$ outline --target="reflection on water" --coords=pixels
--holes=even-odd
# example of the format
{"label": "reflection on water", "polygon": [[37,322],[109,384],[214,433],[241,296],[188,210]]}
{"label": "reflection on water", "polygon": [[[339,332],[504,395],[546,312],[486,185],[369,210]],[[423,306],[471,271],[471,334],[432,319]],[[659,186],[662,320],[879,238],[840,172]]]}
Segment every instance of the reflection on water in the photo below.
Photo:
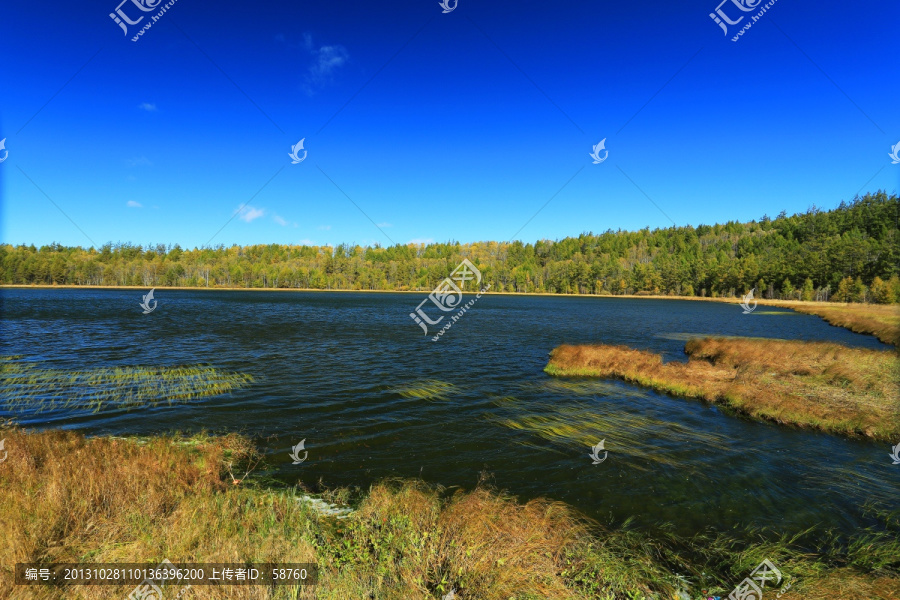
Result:
{"label": "reflection on water", "polygon": [[[228,394],[124,412],[58,410],[18,416],[25,426],[77,428],[89,434],[144,435],[175,430],[239,431],[256,437],[275,466],[274,475],[289,483],[363,486],[386,477],[418,477],[447,486],[474,487],[483,471],[491,473],[497,486],[524,499],[541,495],[570,503],[595,518],[622,520],[633,515],[641,525],[670,522],[687,534],[703,526],[768,525],[791,533],[816,524],[850,529],[866,523],[859,508],[867,501],[888,501],[900,492],[900,470],[892,466],[883,445],[750,421],[697,401],[673,398],[619,382],[552,378],[543,373],[550,350],[562,343],[610,342],[661,353],[668,360],[684,360],[684,341],[693,336],[722,335],[835,341],[861,347],[886,348],[877,340],[828,325],[821,318],[775,309],[744,315],[737,305],[702,302],[605,298],[485,296],[449,333],[433,344],[409,318],[416,297],[402,294],[221,292],[156,290],[157,310],[144,316],[137,304],[143,292],[124,290],[3,290],[1,355],[20,354],[45,369],[82,370],[143,366],[159,368],[204,364],[223,373],[249,374],[253,382]],[[292,465],[288,452],[302,438],[310,455],[302,465]],[[608,459],[595,466],[587,454],[605,438]]]}

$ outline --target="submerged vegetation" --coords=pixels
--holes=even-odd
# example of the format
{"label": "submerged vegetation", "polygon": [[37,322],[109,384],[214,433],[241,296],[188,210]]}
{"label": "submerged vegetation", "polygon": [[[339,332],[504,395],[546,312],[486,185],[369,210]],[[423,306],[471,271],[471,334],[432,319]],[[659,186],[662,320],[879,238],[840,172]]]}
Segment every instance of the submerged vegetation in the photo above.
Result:
{"label": "submerged vegetation", "polygon": [[390,391],[400,394],[402,397],[411,399],[440,400],[447,400],[449,395],[453,394],[457,387],[447,382],[430,380],[421,380],[409,385],[396,388]]}
{"label": "submerged vegetation", "polygon": [[835,343],[739,338],[702,338],[688,341],[684,349],[690,361],[663,363],[661,355],[626,347],[603,345],[561,346],[553,350],[546,372],[552,375],[617,378],[675,395],[696,398],[723,405],[756,418],[848,435],[862,435],[881,440],[892,439],[900,435],[900,356],[897,352],[850,348]]}
{"label": "submerged vegetation", "polygon": [[[896,514],[876,513],[878,525],[847,538],[826,532],[805,532],[792,538],[769,531],[744,532],[744,537],[706,530],[684,539],[662,530],[653,535],[628,527],[606,528],[589,521],[561,504],[539,499],[524,503],[484,488],[449,495],[419,482],[381,483],[353,501],[356,511],[342,519],[320,515],[298,488],[265,488],[251,477],[235,485],[231,472],[260,460],[253,444],[241,436],[154,437],[137,442],[61,431],[31,433],[12,427],[0,428],[8,456],[0,468],[0,597],[15,597],[23,591],[13,586],[13,565],[20,562],[176,562],[222,562],[319,563],[319,585],[305,588],[278,587],[194,586],[189,597],[206,599],[386,598],[435,599],[454,591],[456,600],[560,599],[615,600],[697,598],[702,589],[724,597],[764,558],[774,561],[793,585],[782,599],[844,600],[849,597],[895,600],[900,592],[900,525]],[[69,588],[29,587],[29,599],[122,599],[132,590],[117,586],[78,586]],[[345,490],[332,490],[324,498],[334,502],[349,496]]]}
{"label": "submerged vegetation", "polygon": [[27,410],[31,412],[65,408],[99,411],[105,408],[133,408],[139,406],[181,402],[228,393],[246,386],[254,381],[250,374],[221,371],[209,366],[199,365],[172,367],[142,367],[136,366],[104,367],[78,371],[40,368],[18,356],[1,356],[0,361],[0,405],[12,410]]}
{"label": "submerged vegetation", "polygon": [[900,196],[878,192],[825,211],[814,206],[804,213],[750,221],[629,232],[609,230],[600,234],[586,233],[556,241],[510,242],[399,244],[390,247],[264,245],[185,249],[177,246],[142,246],[124,243],[93,248],[0,244],[0,284],[139,286],[180,286],[354,290],[430,290],[466,257],[481,270],[492,291],[606,295],[647,294],[699,297],[736,297],[755,288],[757,298],[888,303],[900,302]]}

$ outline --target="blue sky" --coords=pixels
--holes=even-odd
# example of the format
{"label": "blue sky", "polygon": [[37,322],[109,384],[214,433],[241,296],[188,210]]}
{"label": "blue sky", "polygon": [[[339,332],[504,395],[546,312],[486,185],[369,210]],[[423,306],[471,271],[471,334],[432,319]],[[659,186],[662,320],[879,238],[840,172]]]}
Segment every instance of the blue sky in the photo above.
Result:
{"label": "blue sky", "polygon": [[[110,242],[202,244],[309,243],[390,243],[560,238],[582,232],[746,220],[819,206],[830,208],[860,192],[900,188],[900,169],[887,155],[900,138],[900,75],[897,40],[900,6],[895,0],[877,0],[861,6],[827,0],[815,3],[779,0],[735,43],[729,39],[759,11],[740,12],[730,0],[721,9],[733,19],[746,15],[727,37],[709,16],[719,1],[616,3],[596,1],[460,3],[445,15],[436,0],[412,2],[209,2],[178,0],[134,43],[130,38],[163,6],[144,14],[129,0],[121,8],[132,20],[147,15],[125,35],[110,17],[119,0],[85,0],[77,4],[5,3],[0,21],[5,58],[0,64],[0,133],[10,154],[0,165],[1,240],[10,243],[89,245]],[[591,164],[590,149],[605,137],[609,156],[602,164]],[[302,137],[308,158],[294,166],[287,154]]]}

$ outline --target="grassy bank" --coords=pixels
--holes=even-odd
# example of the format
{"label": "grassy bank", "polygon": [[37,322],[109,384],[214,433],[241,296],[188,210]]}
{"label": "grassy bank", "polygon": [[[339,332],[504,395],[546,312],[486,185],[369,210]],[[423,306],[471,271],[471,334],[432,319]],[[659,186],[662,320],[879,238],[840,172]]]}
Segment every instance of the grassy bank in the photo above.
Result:
{"label": "grassy bank", "polygon": [[846,435],[862,435],[881,440],[892,440],[900,435],[900,353],[850,348],[833,343],[737,338],[706,338],[688,341],[685,348],[689,363],[672,362],[664,364],[660,355],[619,346],[600,345],[560,346],[553,351],[545,371],[551,375],[617,378],[675,395],[701,399],[726,406],[756,418]]}
{"label": "grassy bank", "polygon": [[[900,598],[898,524],[896,516],[884,516],[884,530],[861,532],[851,541],[826,536],[813,547],[799,538],[757,535],[752,547],[721,534],[701,533],[687,541],[664,536],[655,539],[627,529],[604,530],[560,504],[538,499],[524,504],[485,489],[448,496],[417,482],[376,485],[354,503],[356,510],[344,520],[321,516],[292,489],[268,489],[254,483],[253,476],[236,485],[232,476],[259,459],[253,446],[242,437],[158,437],[141,441],[84,437],[72,432],[27,433],[17,428],[0,429],[8,455],[0,468],[0,598],[124,598],[131,590],[114,586],[58,588],[12,586],[12,568],[16,562],[161,562],[318,562],[321,570],[316,588],[192,587],[185,598],[232,598],[415,599],[439,598],[454,588],[458,600],[678,598],[678,589],[694,600],[703,588],[724,597],[764,558],[772,559],[795,584],[782,598],[839,599],[861,597],[894,600]],[[334,501],[346,495],[338,490],[326,496]]]}

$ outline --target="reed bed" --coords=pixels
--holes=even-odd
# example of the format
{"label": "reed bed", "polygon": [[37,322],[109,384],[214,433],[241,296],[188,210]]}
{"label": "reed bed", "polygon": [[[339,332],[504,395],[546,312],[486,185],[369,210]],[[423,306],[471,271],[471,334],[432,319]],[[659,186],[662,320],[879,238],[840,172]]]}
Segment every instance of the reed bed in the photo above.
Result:
{"label": "reed bed", "polygon": [[255,380],[250,374],[221,371],[210,366],[198,365],[171,367],[150,367],[134,366],[93,368],[88,370],[70,370],[41,368],[16,356],[0,357],[0,404],[13,411],[39,412],[56,409],[82,409],[96,412],[108,407],[128,409],[141,406],[181,402],[226,394],[249,385]]}
{"label": "reed bed", "polygon": [[779,423],[812,428],[849,436],[865,436],[881,440],[892,440],[900,435],[900,353],[845,347],[834,343],[738,338],[702,338],[688,341],[685,348],[689,363],[663,363],[660,355],[621,346],[600,345],[560,346],[553,351],[545,371],[550,375],[616,378],[674,395],[701,399],[726,406],[753,417]]}

